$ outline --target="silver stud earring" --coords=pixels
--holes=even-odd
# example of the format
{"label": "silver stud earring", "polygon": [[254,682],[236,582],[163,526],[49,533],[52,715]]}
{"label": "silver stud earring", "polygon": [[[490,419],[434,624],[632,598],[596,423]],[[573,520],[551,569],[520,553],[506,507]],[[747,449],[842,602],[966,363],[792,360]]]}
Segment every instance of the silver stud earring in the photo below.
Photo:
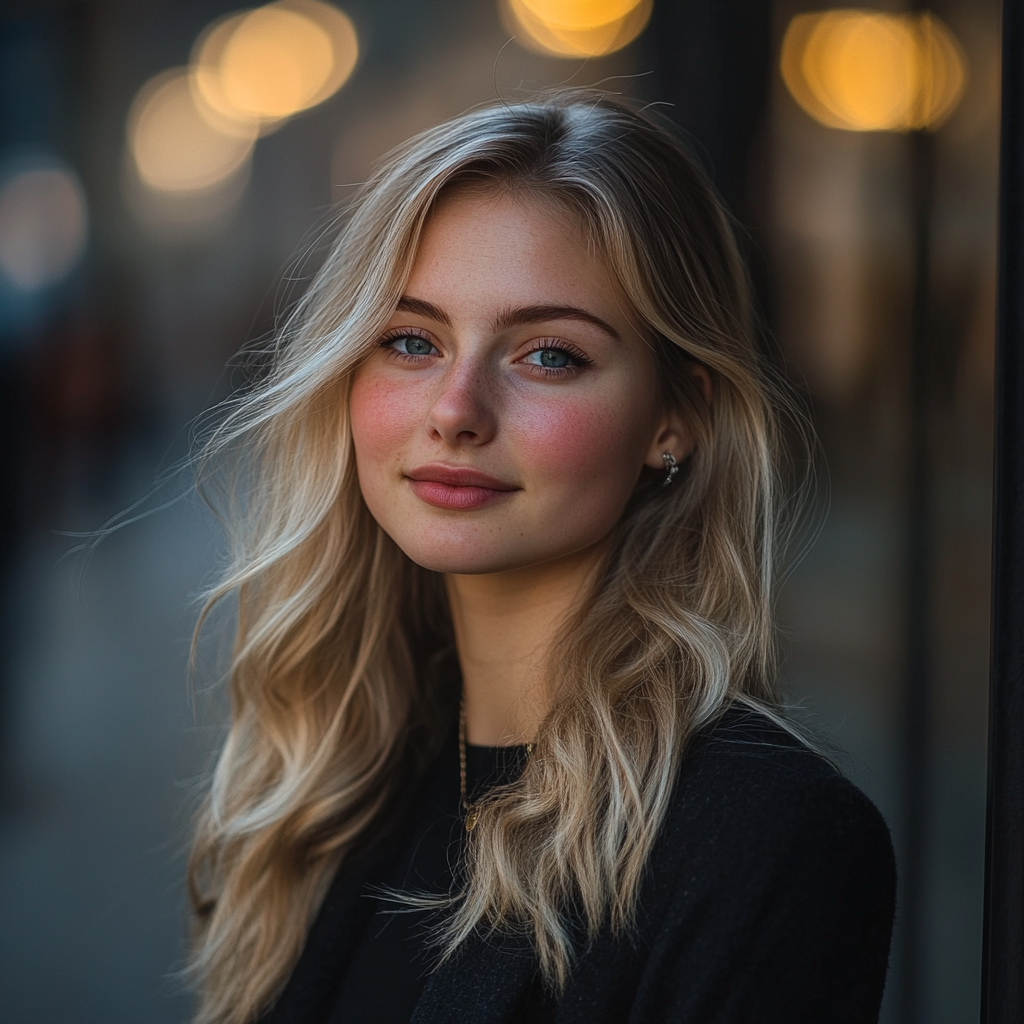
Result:
{"label": "silver stud earring", "polygon": [[671,484],[675,475],[679,472],[679,467],[675,458],[670,452],[664,452],[661,456],[665,467],[666,475],[662,482],[662,486],[667,486]]}

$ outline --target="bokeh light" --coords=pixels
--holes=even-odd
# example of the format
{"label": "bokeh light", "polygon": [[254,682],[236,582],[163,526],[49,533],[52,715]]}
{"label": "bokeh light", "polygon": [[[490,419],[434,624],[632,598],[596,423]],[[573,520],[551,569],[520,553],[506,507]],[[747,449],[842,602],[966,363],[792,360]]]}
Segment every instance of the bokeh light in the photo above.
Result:
{"label": "bokeh light", "polygon": [[647,25],[652,11],[652,0],[501,0],[502,16],[507,28],[527,47],[546,54],[572,58],[602,56],[615,52],[635,40]]}
{"label": "bokeh light", "polygon": [[0,272],[18,291],[35,291],[58,282],[72,270],[84,251],[87,234],[87,209],[84,191],[76,174],[68,167],[49,162],[42,165],[23,167],[8,177],[0,186]]}
{"label": "bokeh light", "polygon": [[180,68],[167,71],[150,80],[139,92],[129,113],[128,126],[129,147],[140,179],[152,189],[169,192],[194,192],[214,188],[239,171],[249,161],[256,135],[253,127],[219,116],[216,111],[201,109],[192,90],[187,69]]}
{"label": "bokeh light", "polygon": [[211,25],[197,41],[192,58],[192,82],[202,105],[225,118],[256,125],[260,134],[274,129],[290,116],[320,103],[336,92],[352,73],[358,58],[358,42],[352,22],[341,10],[315,0],[286,0],[233,15]]}
{"label": "bokeh light", "polygon": [[522,6],[547,24],[574,31],[582,31],[599,27],[623,19],[637,4],[637,0],[522,0]]}
{"label": "bokeh light", "polygon": [[811,116],[828,127],[859,131],[903,131],[938,128],[954,110],[966,85],[966,58],[958,42],[946,25],[932,13],[897,14],[851,9],[841,9],[797,15],[791,22],[783,40],[780,71],[793,98]]}

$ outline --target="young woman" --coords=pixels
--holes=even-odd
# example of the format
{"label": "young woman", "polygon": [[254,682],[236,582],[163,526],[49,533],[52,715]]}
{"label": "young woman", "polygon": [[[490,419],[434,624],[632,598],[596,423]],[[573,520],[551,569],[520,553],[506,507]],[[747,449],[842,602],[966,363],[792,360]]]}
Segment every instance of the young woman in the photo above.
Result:
{"label": "young woman", "polygon": [[694,162],[663,128],[607,97],[578,93],[479,110],[423,134],[396,151],[366,186],[333,250],[285,329],[268,374],[233,411],[210,448],[240,453],[243,501],[233,514],[234,561],[212,598],[238,597],[238,634],[231,670],[232,721],[196,838],[191,878],[198,924],[194,961],[203,1024],[405,1022],[874,1022],[883,990],[896,884],[888,831],[871,803],[782,725],[773,661],[773,581],[783,493],[778,466],[784,395],[758,352],[747,284],[726,214]]}

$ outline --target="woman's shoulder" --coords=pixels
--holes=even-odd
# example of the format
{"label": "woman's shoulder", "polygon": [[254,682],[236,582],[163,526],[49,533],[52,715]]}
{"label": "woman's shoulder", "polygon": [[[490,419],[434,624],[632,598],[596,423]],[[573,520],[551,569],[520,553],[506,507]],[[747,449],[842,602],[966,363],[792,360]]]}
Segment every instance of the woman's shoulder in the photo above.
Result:
{"label": "woman's shoulder", "polygon": [[884,827],[884,821],[869,799],[837,769],[832,761],[780,718],[753,707],[733,703],[717,720],[697,733],[682,763],[674,801],[690,804],[718,796],[715,803],[725,811],[733,812],[742,805],[755,815],[792,817],[813,806],[820,811],[822,801],[859,807],[866,820]]}
{"label": "woman's shoulder", "polygon": [[[854,1024],[877,1020],[885,979],[895,899],[895,866],[888,828],[874,805],[824,757],[760,710],[735,705],[695,736],[683,760],[648,871],[638,907],[637,930],[628,943],[609,941],[586,957],[573,986],[573,999],[592,1008],[589,990],[601,991],[616,1012],[587,1015],[587,1019],[762,1021],[773,1024],[825,1021]],[[610,989],[628,961],[634,966],[617,1004]]]}
{"label": "woman's shoulder", "polygon": [[822,754],[760,709],[734,704],[715,722],[698,733],[683,760],[664,827],[662,844],[671,862],[682,848],[725,869],[730,867],[761,875],[813,858],[854,865],[878,879],[895,880],[894,860],[889,829],[875,805]]}
{"label": "woman's shoulder", "polygon": [[765,713],[736,704],[694,737],[681,765],[666,818],[650,860],[638,907],[636,930],[627,941],[608,937],[581,960],[567,998],[579,1011],[564,1018],[594,1021],[640,1020],[719,1021],[725,1024],[755,1020],[771,1024],[861,1024],[877,1020],[886,972],[895,898],[895,868],[888,828],[874,805],[826,759]]}

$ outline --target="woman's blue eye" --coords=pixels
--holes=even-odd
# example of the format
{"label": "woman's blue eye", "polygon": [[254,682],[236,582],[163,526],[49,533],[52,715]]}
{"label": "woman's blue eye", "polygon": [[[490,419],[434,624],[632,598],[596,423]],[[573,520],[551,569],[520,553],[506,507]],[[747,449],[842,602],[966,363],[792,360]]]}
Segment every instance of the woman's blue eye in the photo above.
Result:
{"label": "woman's blue eye", "polygon": [[430,355],[434,350],[433,344],[426,339],[415,335],[407,335],[389,339],[388,345],[403,354],[417,356]]}
{"label": "woman's blue eye", "polygon": [[561,349],[552,348],[538,350],[529,354],[527,361],[546,368],[560,369],[568,367],[572,361],[570,354]]}

